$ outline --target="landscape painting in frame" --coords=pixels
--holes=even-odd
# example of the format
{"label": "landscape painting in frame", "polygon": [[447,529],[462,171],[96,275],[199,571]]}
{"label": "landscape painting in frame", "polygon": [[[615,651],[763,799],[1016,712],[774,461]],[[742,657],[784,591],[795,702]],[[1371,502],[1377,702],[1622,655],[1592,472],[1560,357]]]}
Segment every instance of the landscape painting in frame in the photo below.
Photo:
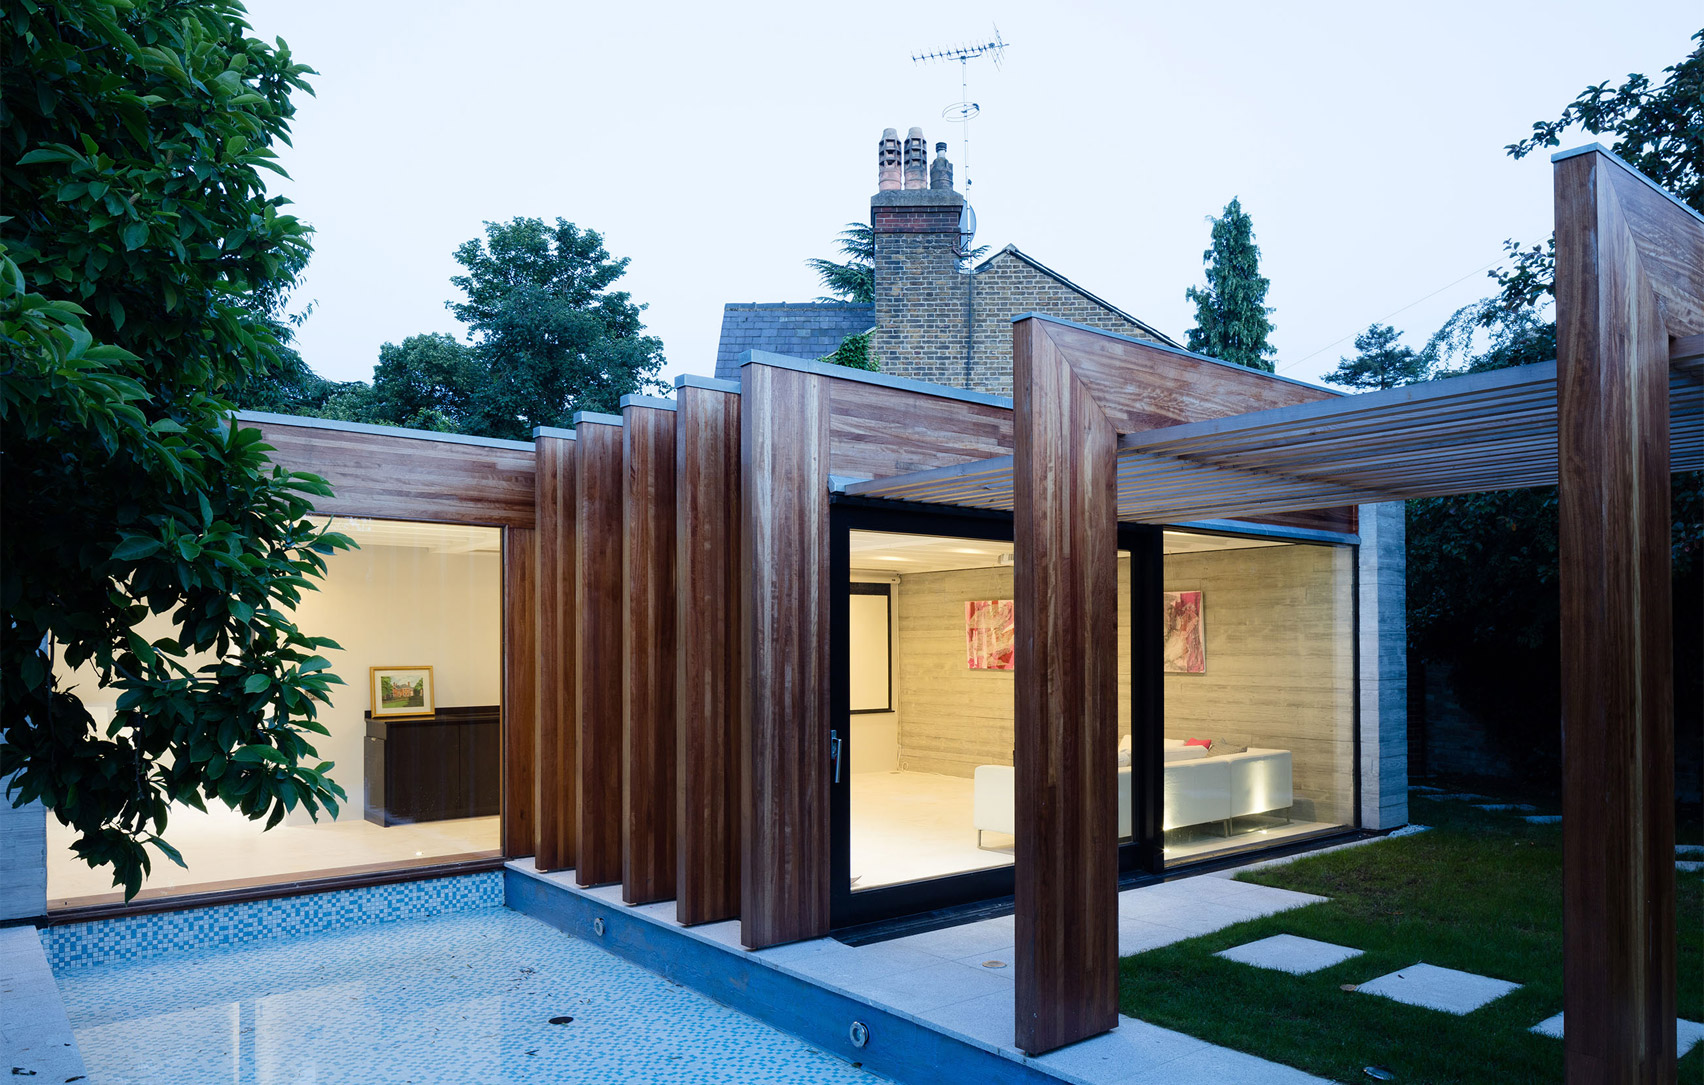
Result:
{"label": "landscape painting in frame", "polygon": [[967,640],[967,658],[969,669],[998,670],[1010,671],[1015,667],[1015,625],[1013,600],[966,601],[965,608]]}
{"label": "landscape painting in frame", "polygon": [[417,666],[371,667],[372,704],[371,717],[430,716],[435,710],[432,666]]}
{"label": "landscape painting in frame", "polygon": [[1204,592],[1196,591],[1164,592],[1164,671],[1168,673],[1191,674],[1205,674]]}

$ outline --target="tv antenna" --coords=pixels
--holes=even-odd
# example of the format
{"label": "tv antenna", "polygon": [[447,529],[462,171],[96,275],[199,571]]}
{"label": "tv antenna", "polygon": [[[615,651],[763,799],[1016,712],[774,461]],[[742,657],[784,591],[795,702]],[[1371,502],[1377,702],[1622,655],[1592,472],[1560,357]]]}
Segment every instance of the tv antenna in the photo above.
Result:
{"label": "tv antenna", "polygon": [[1002,66],[1003,52],[1007,46],[995,24],[991,41],[974,43],[955,48],[915,53],[911,57],[914,63],[921,64],[936,61],[958,61],[961,66],[961,101],[943,108],[942,119],[962,125],[962,163],[966,195],[972,183],[970,175],[969,122],[980,114],[980,106],[968,95],[968,61],[985,56],[991,57],[997,69]]}

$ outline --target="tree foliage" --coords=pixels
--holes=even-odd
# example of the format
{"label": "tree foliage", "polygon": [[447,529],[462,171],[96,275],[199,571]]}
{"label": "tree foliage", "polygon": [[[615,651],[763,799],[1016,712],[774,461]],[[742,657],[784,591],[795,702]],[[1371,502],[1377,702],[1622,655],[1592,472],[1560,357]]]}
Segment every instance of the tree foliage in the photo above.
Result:
{"label": "tree foliage", "polygon": [[1261,371],[1273,372],[1275,348],[1268,343],[1273,327],[1265,300],[1270,284],[1259,272],[1259,255],[1250,218],[1237,198],[1233,198],[1219,217],[1212,218],[1211,247],[1202,254],[1206,269],[1206,287],[1189,287],[1185,297],[1196,304],[1195,326],[1188,332],[1186,345],[1190,350]]}
{"label": "tree foliage", "polygon": [[874,236],[872,227],[869,223],[851,222],[838,236],[836,246],[844,260],[840,262],[814,257],[805,262],[819,275],[823,285],[832,296],[819,299],[825,301],[837,300],[865,304],[874,303]]}
{"label": "tree foliage", "polygon": [[[39,799],[75,833],[73,851],[134,894],[152,863],[145,844],[178,858],[165,840],[169,803],[217,801],[274,825],[298,805],[315,814],[343,796],[306,736],[324,731],[314,714],[336,681],[320,651],[334,645],[296,629],[289,610],[325,569],[323,555],[349,543],[308,520],[312,496],[328,493],[322,480],[269,466],[258,431],[230,425],[222,389],[285,364],[278,305],[309,254],[307,230],[265,193],[260,170],[275,169],[273,143],[288,140],[292,93],[308,86],[286,47],[252,40],[237,0],[142,4],[69,0],[11,6],[6,19],[0,169],[9,217],[0,227],[0,447],[8,514],[0,542],[1,772],[15,805]],[[118,699],[112,720],[96,719],[66,676],[86,664]],[[137,629],[149,616],[163,616],[172,633],[147,640]]]}
{"label": "tree foliage", "polygon": [[[632,303],[629,293],[611,289],[630,261],[610,257],[599,234],[558,218],[553,228],[539,219],[517,218],[507,223],[486,223],[486,237],[465,242],[454,255],[467,272],[450,280],[465,293],[465,300],[445,304],[473,332],[480,371],[477,393],[466,407],[467,432],[526,440],[535,426],[568,426],[575,411],[617,412],[621,396],[663,386],[655,378],[664,361],[661,340],[644,334],[640,314],[645,306]],[[449,414],[453,405],[440,404]]]}
{"label": "tree foliage", "polygon": [[1430,349],[1416,351],[1399,343],[1400,334],[1393,326],[1374,323],[1367,330],[1356,337],[1354,344],[1358,353],[1354,358],[1341,358],[1337,368],[1323,377],[1326,382],[1363,390],[1380,390],[1425,380],[1430,372],[1434,360]]}
{"label": "tree foliage", "polygon": [[[1700,213],[1704,213],[1704,29],[1691,36],[1695,46],[1689,55],[1662,71],[1668,78],[1654,85],[1646,75],[1631,73],[1618,88],[1607,82],[1587,87],[1554,120],[1534,122],[1530,136],[1504,148],[1516,160],[1534,152],[1559,146],[1561,134],[1577,126],[1594,135],[1613,134],[1612,151]],[[1513,263],[1490,273],[1500,287],[1496,310],[1514,315],[1544,303],[1554,292],[1554,237],[1541,244],[1524,246],[1510,239],[1504,245]],[[1481,313],[1487,327],[1496,320],[1496,313],[1487,308]]]}

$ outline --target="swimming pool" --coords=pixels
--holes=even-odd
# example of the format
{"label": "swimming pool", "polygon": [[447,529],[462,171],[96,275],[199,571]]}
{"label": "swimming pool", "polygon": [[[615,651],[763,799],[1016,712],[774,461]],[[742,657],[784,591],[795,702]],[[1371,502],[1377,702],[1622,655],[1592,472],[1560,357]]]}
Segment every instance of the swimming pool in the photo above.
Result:
{"label": "swimming pool", "polygon": [[215,948],[55,969],[77,1042],[95,1085],[143,1084],[304,1085],[404,1083],[783,1082],[872,1084],[882,1079],[591,945],[504,907],[487,908],[282,939],[254,938]]}

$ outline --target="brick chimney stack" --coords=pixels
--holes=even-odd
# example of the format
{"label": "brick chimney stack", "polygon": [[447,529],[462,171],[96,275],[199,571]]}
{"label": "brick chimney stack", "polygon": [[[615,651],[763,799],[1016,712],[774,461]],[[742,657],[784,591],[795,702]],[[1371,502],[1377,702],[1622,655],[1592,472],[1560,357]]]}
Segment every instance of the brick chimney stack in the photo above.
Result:
{"label": "brick chimney stack", "polygon": [[970,274],[961,269],[959,227],[965,199],[952,188],[952,168],[941,143],[932,166],[927,159],[928,146],[920,128],[911,128],[903,148],[903,188],[890,188],[889,141],[885,132],[879,155],[879,190],[871,201],[871,221],[874,245],[875,345],[883,373],[954,385],[964,383]]}

